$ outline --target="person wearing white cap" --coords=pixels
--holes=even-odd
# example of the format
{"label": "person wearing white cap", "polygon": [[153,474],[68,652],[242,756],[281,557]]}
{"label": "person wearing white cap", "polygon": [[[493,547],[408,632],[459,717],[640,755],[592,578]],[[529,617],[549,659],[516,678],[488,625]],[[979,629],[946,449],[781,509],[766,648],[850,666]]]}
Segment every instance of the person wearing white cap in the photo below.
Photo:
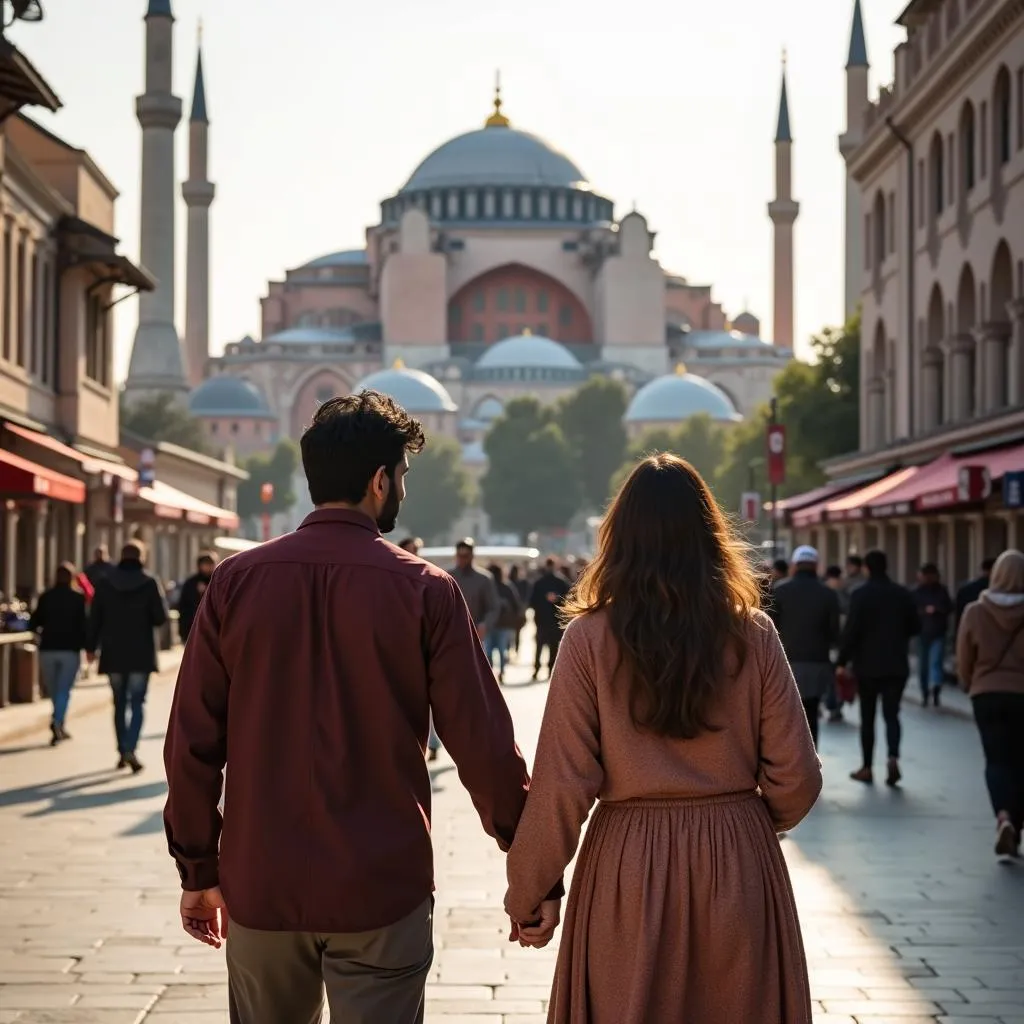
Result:
{"label": "person wearing white cap", "polygon": [[776,584],[770,614],[777,628],[796,680],[814,741],[817,746],[820,702],[834,682],[835,671],[831,658],[831,651],[838,643],[840,631],[840,607],[837,593],[819,579],[817,572],[819,557],[817,549],[803,544],[794,551],[792,559],[794,571],[791,577]]}

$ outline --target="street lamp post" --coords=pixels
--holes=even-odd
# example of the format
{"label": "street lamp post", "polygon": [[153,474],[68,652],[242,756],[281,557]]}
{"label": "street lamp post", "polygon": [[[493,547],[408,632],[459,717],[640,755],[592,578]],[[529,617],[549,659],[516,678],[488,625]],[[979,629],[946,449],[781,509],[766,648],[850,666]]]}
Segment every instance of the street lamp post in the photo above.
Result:
{"label": "street lamp post", "polygon": [[262,538],[264,542],[269,541],[271,532],[271,516],[269,510],[269,506],[274,497],[274,485],[268,482],[261,485],[260,494],[261,501],[263,505],[262,522]]}
{"label": "street lamp post", "polygon": [[768,477],[770,485],[772,559],[778,557],[777,551],[778,539],[778,517],[777,513],[778,487],[785,482],[786,442],[785,426],[778,421],[778,407],[777,400],[774,396],[771,400],[767,430],[767,459]]}

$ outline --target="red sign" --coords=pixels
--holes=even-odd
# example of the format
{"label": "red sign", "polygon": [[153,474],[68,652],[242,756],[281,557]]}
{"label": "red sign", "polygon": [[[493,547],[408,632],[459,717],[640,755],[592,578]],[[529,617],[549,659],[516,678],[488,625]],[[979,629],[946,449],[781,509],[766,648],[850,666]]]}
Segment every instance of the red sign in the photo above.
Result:
{"label": "red sign", "polygon": [[761,509],[761,498],[759,493],[755,492],[744,492],[741,497],[741,508],[740,513],[743,520],[753,523],[759,522]]}
{"label": "red sign", "polygon": [[769,424],[767,431],[767,473],[769,481],[772,485],[782,485],[785,481],[786,443],[785,425],[779,424]]}
{"label": "red sign", "polygon": [[273,502],[274,492],[273,484],[268,482],[261,485],[260,493],[261,501],[265,505]]}
{"label": "red sign", "polygon": [[984,501],[990,496],[992,487],[990,470],[986,466],[976,465],[963,465],[958,468],[957,484],[925,493],[917,498],[914,504],[916,511],[928,511],[957,505]]}

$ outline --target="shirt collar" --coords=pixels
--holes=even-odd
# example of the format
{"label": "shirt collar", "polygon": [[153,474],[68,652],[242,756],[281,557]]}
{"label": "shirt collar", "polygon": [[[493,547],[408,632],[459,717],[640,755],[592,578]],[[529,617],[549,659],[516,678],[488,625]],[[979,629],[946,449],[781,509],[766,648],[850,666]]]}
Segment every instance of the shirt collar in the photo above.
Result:
{"label": "shirt collar", "polygon": [[332,508],[316,509],[305,517],[299,527],[301,529],[310,526],[328,523],[334,523],[350,525],[365,529],[379,536],[380,532],[376,523],[364,513],[354,509]]}

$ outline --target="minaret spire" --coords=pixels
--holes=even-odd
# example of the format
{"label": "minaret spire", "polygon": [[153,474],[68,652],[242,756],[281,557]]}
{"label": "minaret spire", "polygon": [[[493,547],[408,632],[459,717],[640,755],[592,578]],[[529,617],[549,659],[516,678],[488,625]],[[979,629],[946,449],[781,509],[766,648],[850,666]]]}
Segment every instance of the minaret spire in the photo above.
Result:
{"label": "minaret spire", "polygon": [[847,164],[845,210],[845,230],[844,313],[847,318],[853,315],[860,300],[863,282],[862,220],[863,214],[860,187],[849,171],[849,161],[863,140],[865,114],[868,107],[869,66],[862,11],[860,0],[854,0],[854,5],[848,58],[846,66],[846,129],[839,139],[839,151]]}
{"label": "minaret spire", "polygon": [[774,292],[773,339],[776,345],[792,349],[794,342],[794,225],[799,213],[799,205],[792,197],[792,140],[786,78],[787,57],[784,50],[782,60],[782,77],[779,110],[775,140],[775,169],[776,197],[768,206],[768,212],[774,226],[773,261]]}
{"label": "minaret spire", "polygon": [[189,383],[193,388],[203,380],[209,352],[209,211],[215,195],[215,187],[208,179],[208,154],[209,126],[202,61],[202,26],[200,22],[198,33],[197,59],[189,131],[189,177],[182,185],[182,193],[187,209],[185,352]]}
{"label": "minaret spire", "polygon": [[181,347],[174,323],[175,201],[174,133],[182,112],[182,101],[172,93],[173,43],[173,17],[170,0],[149,0],[145,20],[146,42],[145,92],[136,100],[136,115],[142,129],[140,244],[141,263],[158,279],[155,291],[140,295],[138,325],[134,339],[125,391],[128,401],[161,392],[184,394],[186,388]]}
{"label": "minaret spire", "polygon": [[848,57],[847,68],[860,67],[869,67],[861,4],[860,0],[855,0]]}
{"label": "minaret spire", "polygon": [[495,88],[492,113],[485,122],[485,127],[509,127],[510,123],[508,118],[502,112],[501,79],[500,70],[497,70],[495,80]]}

